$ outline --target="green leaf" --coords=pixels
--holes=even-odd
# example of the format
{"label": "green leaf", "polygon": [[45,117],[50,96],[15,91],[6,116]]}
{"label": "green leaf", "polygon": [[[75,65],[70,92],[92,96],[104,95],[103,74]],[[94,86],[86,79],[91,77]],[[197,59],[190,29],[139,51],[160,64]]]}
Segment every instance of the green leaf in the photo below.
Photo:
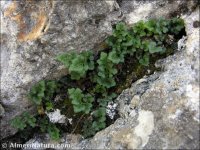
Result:
{"label": "green leaf", "polygon": [[167,33],[168,32],[168,28],[164,27],[163,28],[163,33]]}
{"label": "green leaf", "polygon": [[57,56],[56,59],[57,60],[61,62],[65,65],[66,68],[69,68],[70,65],[72,60],[76,57],[76,53],[74,52],[67,52],[69,53],[62,54]]}
{"label": "green leaf", "polygon": [[18,129],[22,130],[26,127],[26,123],[25,122],[21,117],[18,116],[16,117],[15,118],[11,120],[11,126]]}
{"label": "green leaf", "polygon": [[160,47],[156,47],[156,43],[154,42],[150,42],[148,46],[149,51],[151,54],[154,53],[161,52],[162,51],[162,47],[158,46]]}
{"label": "green leaf", "polygon": [[133,38],[130,34],[126,36],[125,40],[122,44],[123,47],[128,47],[133,45]]}
{"label": "green leaf", "polygon": [[48,124],[49,126],[49,120],[48,122],[47,118],[41,118],[39,121],[39,125],[40,129],[42,132],[46,132],[47,130]]}
{"label": "green leaf", "polygon": [[47,130],[50,136],[53,140],[59,140],[60,136],[60,132],[59,134],[60,130],[55,126],[57,125],[51,124],[49,125]]}
{"label": "green leaf", "polygon": [[74,111],[76,113],[78,113],[82,111],[85,111],[85,105],[79,105],[81,104],[77,105],[73,105]]}
{"label": "green leaf", "polygon": [[90,111],[92,106],[92,104],[91,103],[86,103],[85,106],[85,110],[84,110],[87,115]]}
{"label": "green leaf", "polygon": [[126,25],[122,22],[118,23],[116,26],[116,30],[121,30],[119,31],[127,30]]}
{"label": "green leaf", "polygon": [[85,94],[84,99],[84,101],[88,103],[89,102],[90,103],[94,101],[94,98],[89,94]]}
{"label": "green leaf", "polygon": [[115,37],[111,36],[107,38],[105,42],[109,45],[108,46],[112,47],[114,44],[114,38]]}
{"label": "green leaf", "polygon": [[120,62],[120,57],[118,57],[116,51],[111,51],[109,54],[108,59],[114,63],[117,64]]}
{"label": "green leaf", "polygon": [[46,104],[45,102],[46,108],[47,111],[53,110],[53,103],[49,102],[47,102]]}
{"label": "green leaf", "polygon": [[78,54],[73,53],[75,52],[71,52],[67,54],[63,54],[58,56],[57,59],[58,60],[62,62],[66,67],[68,69],[72,79],[74,80],[78,80],[83,77],[85,77],[86,74],[88,70],[93,70],[94,68],[94,60],[93,53],[90,51],[84,51]]}
{"label": "green leaf", "polygon": [[101,98],[97,99],[97,103],[98,102],[100,106],[105,107],[107,106],[108,102],[114,100],[112,99],[116,98],[117,95],[115,93],[111,93],[110,95],[105,94],[104,97],[105,98]]}
{"label": "green leaf", "polygon": [[45,95],[44,91],[45,93],[45,81],[40,81],[40,82],[33,86],[30,91],[28,96],[30,100],[36,104],[36,105],[40,105],[42,101],[42,99]]}
{"label": "green leaf", "polygon": [[76,113],[83,112],[87,114],[90,112],[92,105],[92,101],[93,103],[94,99],[90,94],[85,94],[85,96],[79,88],[74,89],[76,88],[70,88],[72,89],[68,89],[69,98],[73,101],[72,102],[75,114]]}
{"label": "green leaf", "polygon": [[147,54],[145,54],[142,59],[139,60],[139,63],[145,66],[148,66],[149,64],[149,55]]}
{"label": "green leaf", "polygon": [[31,127],[35,127],[36,123],[36,118],[35,120],[34,116],[30,115],[28,112],[24,112],[22,115],[22,117],[25,119],[23,119],[25,123],[29,124]]}
{"label": "green leaf", "polygon": [[72,99],[72,104],[76,104],[74,105],[81,103],[81,100],[83,97],[82,91],[78,88],[74,89],[76,88],[70,88],[72,89],[68,89],[69,98]]}
{"label": "green leaf", "polygon": [[57,88],[57,84],[56,81],[46,81],[45,90],[45,98],[43,98],[47,101],[50,101],[48,100],[52,99],[53,95],[55,92]]}
{"label": "green leaf", "polygon": [[102,72],[98,72],[98,76],[104,78],[106,78],[106,75]]}
{"label": "green leaf", "polygon": [[95,121],[93,121],[91,128],[90,126],[91,130],[93,130],[98,131],[104,128],[105,128],[106,123],[105,125],[106,115],[106,109],[103,107],[101,107],[99,108],[93,112],[93,114]]}
{"label": "green leaf", "polygon": [[95,93],[103,93],[101,94],[106,93],[106,88],[104,86],[97,84],[94,89]]}
{"label": "green leaf", "polygon": [[85,138],[90,137],[94,135],[95,135],[96,131],[94,127],[91,125],[93,124],[91,120],[86,120],[84,121],[83,130],[83,134]]}

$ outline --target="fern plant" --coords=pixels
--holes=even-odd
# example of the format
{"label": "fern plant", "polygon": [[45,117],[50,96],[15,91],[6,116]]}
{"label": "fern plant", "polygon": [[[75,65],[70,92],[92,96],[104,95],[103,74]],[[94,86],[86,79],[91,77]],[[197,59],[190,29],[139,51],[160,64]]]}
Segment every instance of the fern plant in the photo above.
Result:
{"label": "fern plant", "polygon": [[106,122],[105,124],[106,118],[106,108],[104,107],[100,107],[92,113],[92,115],[93,119],[89,121],[87,119],[86,122],[84,124],[83,129],[83,133],[84,137],[88,137],[92,136],[97,132],[102,129],[106,127]]}
{"label": "fern plant", "polygon": [[45,84],[45,98],[44,96],[45,100],[49,101],[47,100],[50,100],[53,96],[53,95],[55,92],[57,88],[57,84],[56,81],[46,81]]}
{"label": "fern plant", "polygon": [[32,87],[28,95],[29,99],[37,105],[40,105],[44,96],[45,96],[45,81],[40,81],[40,82]]}
{"label": "fern plant", "polygon": [[52,100],[51,100],[57,88],[57,83],[54,81],[45,81],[43,80],[33,86],[30,90],[29,95],[28,93],[28,98],[37,105],[38,105],[38,110],[39,114],[44,114],[44,107],[46,111],[50,111],[53,110],[54,106]]}
{"label": "fern plant", "polygon": [[68,89],[69,98],[71,99],[73,105],[74,111],[75,113],[82,112],[86,114],[88,114],[90,111],[92,107],[92,103],[94,100],[94,98],[89,94],[85,94],[85,95],[81,92],[83,91],[78,88],[74,89],[76,88],[70,88],[72,89]]}
{"label": "fern plant", "polygon": [[110,94],[105,94],[104,93],[103,98],[98,98],[97,101],[98,102],[100,107],[106,107],[108,103],[109,102],[113,100],[113,99],[117,97],[116,93],[112,93]]}
{"label": "fern plant", "polygon": [[118,74],[117,73],[117,70],[114,65],[108,58],[108,54],[103,52],[102,51],[100,57],[97,61],[98,65],[98,72],[96,76],[95,77],[95,81],[100,85],[106,88],[109,88],[115,86],[116,84],[114,77],[114,75]]}
{"label": "fern plant", "polygon": [[17,129],[22,130],[27,126],[25,122],[21,117],[18,116],[16,117],[15,118],[11,120],[11,126]]}
{"label": "fern plant", "polygon": [[184,26],[183,20],[179,18],[167,19],[159,18],[161,19],[151,19],[147,21],[139,21],[129,28],[125,23],[121,22],[117,24],[113,30],[113,34],[105,40],[109,48],[99,54],[94,54],[90,51],[84,51],[80,53],[77,53],[73,51],[63,54],[57,56],[56,59],[63,64],[67,68],[70,78],[67,77],[66,84],[70,84],[72,82],[73,84],[67,87],[58,85],[58,81],[41,81],[32,87],[28,95],[29,99],[37,106],[38,110],[37,118],[27,113],[24,113],[20,116],[18,116],[11,121],[11,125],[19,130],[23,130],[29,127],[39,127],[41,132],[45,132],[49,133],[50,137],[55,140],[58,140],[60,136],[60,128],[55,124],[51,123],[45,113],[46,112],[54,110],[57,106],[53,100],[57,94],[59,95],[62,90],[66,91],[66,94],[61,94],[65,99],[64,101],[61,100],[59,105],[65,106],[66,99],[70,99],[69,105],[70,103],[70,108],[73,107],[73,113],[78,113],[84,115],[83,128],[82,132],[85,137],[90,137],[100,130],[106,127],[106,108],[109,102],[113,100],[117,95],[115,94],[118,76],[118,73],[123,73],[120,69],[121,63],[127,62],[127,58],[130,58],[139,63],[139,67],[144,66],[148,67],[151,62],[151,57],[159,56],[167,51],[165,47],[167,39],[171,36],[176,37],[183,30]]}
{"label": "fern plant", "polygon": [[56,82],[54,81],[45,81],[43,80],[33,86],[30,90],[29,95],[28,93],[28,98],[37,105],[40,105],[42,102],[42,100],[46,100],[47,101],[51,99],[57,87]]}
{"label": "fern plant", "polygon": [[99,108],[93,112],[94,121],[95,120],[97,120],[93,122],[92,127],[97,131],[99,131],[101,129],[105,128],[106,123],[105,125],[106,117],[106,111],[105,107],[101,107]]}
{"label": "fern plant", "polygon": [[148,66],[149,64],[149,53],[145,53],[142,58],[139,59],[139,63],[144,66]]}
{"label": "fern plant", "polygon": [[47,131],[52,139],[55,140],[59,140],[60,138],[60,131],[56,126],[55,124],[50,123],[49,125],[48,123],[47,130]]}
{"label": "fern plant", "polygon": [[169,27],[170,33],[175,34],[173,33],[178,34],[180,33],[180,32],[184,27],[184,23],[183,19],[177,18],[172,18],[170,21],[169,25],[171,25]]}
{"label": "fern plant", "polygon": [[51,138],[51,139],[55,140],[59,140],[60,136],[60,131],[58,127],[54,124],[50,122],[48,118],[43,116],[44,117],[39,117],[38,119],[38,123],[37,121],[39,128],[40,126],[40,131],[44,133],[46,133],[44,132],[48,133]]}
{"label": "fern plant", "polygon": [[36,118],[28,113],[29,112],[25,112],[20,116],[18,116],[12,119],[11,122],[11,126],[13,126],[13,127],[18,129],[21,130],[25,129],[28,125],[32,127],[35,127],[36,125]]}
{"label": "fern plant", "polygon": [[73,53],[75,52],[70,52],[66,54],[62,54],[58,56],[57,55],[57,60],[58,60],[64,64],[68,70],[70,74],[72,79],[76,80],[80,80],[78,79],[85,77],[86,74],[88,70],[93,70],[94,68],[94,59],[93,55],[91,51],[85,51],[78,54]]}

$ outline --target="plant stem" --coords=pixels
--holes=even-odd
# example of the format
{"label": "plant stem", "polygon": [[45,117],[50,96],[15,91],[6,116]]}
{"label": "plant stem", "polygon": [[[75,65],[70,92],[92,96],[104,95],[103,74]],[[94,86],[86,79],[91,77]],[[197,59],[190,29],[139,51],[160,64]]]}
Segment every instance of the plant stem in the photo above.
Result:
{"label": "plant stem", "polygon": [[79,119],[75,127],[71,133],[72,135],[74,133],[78,126],[78,125],[83,117],[84,117],[85,114],[82,114],[82,115]]}

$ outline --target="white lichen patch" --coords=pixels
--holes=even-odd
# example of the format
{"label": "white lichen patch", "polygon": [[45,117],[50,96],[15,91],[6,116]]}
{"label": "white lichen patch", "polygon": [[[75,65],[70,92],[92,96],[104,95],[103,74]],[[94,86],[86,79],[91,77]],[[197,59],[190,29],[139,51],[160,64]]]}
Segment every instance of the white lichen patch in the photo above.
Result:
{"label": "white lichen patch", "polygon": [[72,124],[72,120],[74,119],[70,118],[67,118],[69,122],[69,124],[73,125]]}
{"label": "white lichen patch", "polygon": [[137,119],[139,123],[135,128],[134,130],[134,134],[141,138],[142,142],[142,145],[140,146],[144,147],[147,144],[149,139],[149,135],[151,135],[154,129],[154,116],[152,112],[150,111],[141,110],[139,113],[138,119]]}
{"label": "white lichen patch", "polygon": [[61,113],[59,109],[57,109],[53,112],[47,112],[49,113],[45,112],[49,118],[49,120],[53,123],[65,123],[66,118],[65,115],[61,115]]}
{"label": "white lichen patch", "polygon": [[112,119],[113,119],[116,114],[116,111],[117,103],[111,102],[109,102],[106,110],[107,115]]}

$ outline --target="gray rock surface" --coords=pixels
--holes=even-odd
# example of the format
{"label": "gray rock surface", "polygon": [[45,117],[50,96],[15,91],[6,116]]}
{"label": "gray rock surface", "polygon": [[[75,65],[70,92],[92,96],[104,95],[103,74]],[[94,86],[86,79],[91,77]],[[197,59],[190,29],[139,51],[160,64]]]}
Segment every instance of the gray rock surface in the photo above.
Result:
{"label": "gray rock surface", "polygon": [[133,149],[137,148],[150,149],[199,149],[199,50],[199,28],[193,28],[193,21],[199,21],[199,9],[198,9],[190,15],[181,16],[185,19],[187,36],[185,41],[179,44],[179,51],[174,55],[157,62],[157,66],[161,66],[163,68],[163,72],[157,73],[139,80],[133,84],[131,88],[126,90],[118,97],[119,105],[118,111],[119,110],[121,118],[117,120],[114,124],[110,126],[103,131],[99,132],[94,138],[90,140],[90,148],[94,148],[96,147],[104,149],[124,149],[128,148]]}
{"label": "gray rock surface", "polygon": [[111,21],[105,19],[108,14],[114,11],[115,7],[115,1],[107,1],[103,0],[101,1],[21,1],[1,1],[1,103],[5,110],[5,114],[1,121],[1,138],[14,134],[17,131],[9,126],[9,120],[27,110],[29,110],[32,105],[27,99],[27,93],[31,86],[40,80],[45,79],[61,77],[66,71],[63,66],[62,66],[55,61],[56,55],[73,49],[79,51],[92,48],[98,43],[105,39],[112,30]]}
{"label": "gray rock surface", "polygon": [[[196,129],[199,125],[198,110],[199,73],[198,66],[199,62],[198,57],[199,52],[198,39],[199,39],[198,28],[193,28],[193,21],[198,20],[198,9],[191,16],[190,13],[196,5],[197,1],[128,1],[124,0],[120,1],[108,1],[104,0],[98,1],[50,1],[1,1],[1,6],[0,10],[1,16],[1,101],[3,116],[1,118],[1,138],[16,134],[16,130],[10,127],[9,120],[26,110],[35,112],[33,106],[27,99],[26,95],[31,86],[42,79],[58,78],[66,73],[62,66],[54,60],[56,55],[73,49],[79,51],[90,49],[99,50],[105,46],[102,43],[112,30],[112,25],[121,20],[131,24],[143,19],[147,19],[151,17],[169,16],[185,14],[185,18],[187,33],[187,39],[185,44],[185,48],[180,48],[180,52],[164,60],[157,64],[164,68],[164,72],[156,74],[141,80],[139,84],[134,83],[132,87],[123,92],[118,99],[119,103],[119,109],[121,117],[112,125],[99,133],[91,140],[75,140],[74,147],[97,148],[178,148],[186,147],[191,148],[198,147],[198,137]],[[68,140],[72,137],[67,135]]]}
{"label": "gray rock surface", "polygon": [[[161,67],[163,71],[156,72],[152,75],[146,76],[132,84],[130,88],[123,91],[121,95],[117,99],[120,118],[117,119],[114,124],[99,132],[92,139],[82,139],[80,135],[65,135],[61,140],[59,144],[69,144],[68,147],[76,149],[199,149],[199,79],[199,50],[200,52],[199,43],[199,27],[193,27],[195,21],[199,21],[199,7],[195,11],[190,14],[180,16],[184,19],[186,28],[186,36],[181,39],[178,44],[179,45],[177,53],[164,59],[157,61],[156,65]],[[37,137],[26,142],[30,144],[34,142],[41,143],[54,143],[47,136],[44,138],[39,138]]]}

